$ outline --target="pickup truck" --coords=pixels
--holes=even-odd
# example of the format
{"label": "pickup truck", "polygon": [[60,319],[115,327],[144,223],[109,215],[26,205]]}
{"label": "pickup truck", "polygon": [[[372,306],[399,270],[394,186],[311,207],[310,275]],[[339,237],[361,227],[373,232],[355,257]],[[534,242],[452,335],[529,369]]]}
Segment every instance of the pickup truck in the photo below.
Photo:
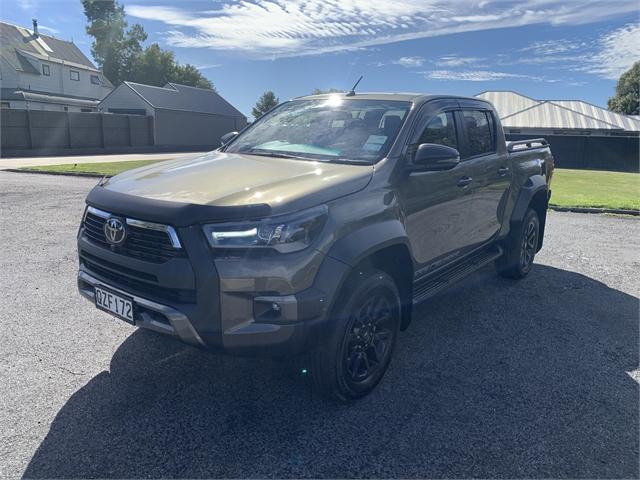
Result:
{"label": "pickup truck", "polygon": [[516,280],[527,276],[542,245],[554,159],[543,138],[508,143],[493,105],[477,98],[412,94],[350,94],[304,96],[281,104],[239,133],[225,134],[223,147],[195,158],[168,161],[132,170],[102,181],[89,192],[77,240],[79,259],[78,287],[81,294],[95,303],[96,307],[137,326],[172,335],[190,344],[237,354],[304,357],[315,388],[338,401],[353,401],[371,392],[385,374],[400,333],[411,325],[413,307],[487,264],[494,263],[499,274]]}

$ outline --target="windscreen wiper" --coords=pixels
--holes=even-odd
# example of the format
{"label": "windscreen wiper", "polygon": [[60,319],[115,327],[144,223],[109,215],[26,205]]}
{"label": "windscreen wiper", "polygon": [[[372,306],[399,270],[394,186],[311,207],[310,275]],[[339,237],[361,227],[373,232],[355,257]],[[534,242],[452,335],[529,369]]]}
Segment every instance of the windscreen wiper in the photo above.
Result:
{"label": "windscreen wiper", "polygon": [[342,158],[337,158],[331,161],[335,163],[340,163],[356,165],[372,165],[372,162],[365,160],[354,159],[341,157]]}
{"label": "windscreen wiper", "polygon": [[265,156],[279,158],[299,159],[302,160],[317,160],[312,158],[308,157],[299,156],[280,152],[260,150],[257,151],[252,149],[244,153],[252,155]]}
{"label": "windscreen wiper", "polygon": [[312,157],[305,157],[276,151],[272,151],[255,149],[252,149],[242,153],[253,155],[264,156],[279,158],[300,159],[298,160],[316,161],[324,163],[339,163],[357,165],[371,165],[371,161],[353,159],[342,157],[333,157],[329,159],[325,159]]}

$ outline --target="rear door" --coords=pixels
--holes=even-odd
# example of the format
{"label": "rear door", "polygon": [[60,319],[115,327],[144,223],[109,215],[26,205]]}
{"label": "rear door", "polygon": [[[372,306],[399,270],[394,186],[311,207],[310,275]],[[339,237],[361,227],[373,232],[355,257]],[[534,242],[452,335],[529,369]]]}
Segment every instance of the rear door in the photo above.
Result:
{"label": "rear door", "polygon": [[471,240],[476,246],[489,241],[499,232],[503,219],[506,200],[508,191],[511,181],[511,174],[508,154],[504,145],[500,148],[496,129],[498,124],[493,113],[485,103],[461,100],[460,122],[465,140],[466,150],[463,154],[466,162],[472,167],[474,180],[473,205],[474,214],[471,218],[470,231]]}
{"label": "rear door", "polygon": [[468,232],[469,218],[472,207],[472,169],[468,163],[462,162],[454,168],[446,171],[411,171],[412,157],[419,144],[426,143],[442,144],[460,149],[459,133],[456,118],[457,101],[453,100],[440,100],[430,102],[423,107],[411,138],[407,154],[409,169],[402,182],[399,192],[405,215],[405,224],[416,262],[427,271],[449,262],[464,254],[469,246],[469,236]]}

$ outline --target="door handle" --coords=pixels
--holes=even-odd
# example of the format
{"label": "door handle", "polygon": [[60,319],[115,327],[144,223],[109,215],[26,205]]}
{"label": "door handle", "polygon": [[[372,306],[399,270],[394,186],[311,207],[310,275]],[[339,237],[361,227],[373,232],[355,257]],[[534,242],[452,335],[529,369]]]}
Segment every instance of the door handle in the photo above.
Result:
{"label": "door handle", "polygon": [[498,169],[498,173],[500,176],[504,176],[508,174],[509,170],[509,168],[507,167],[501,167]]}
{"label": "door handle", "polygon": [[457,186],[461,187],[465,187],[469,185],[473,180],[473,178],[468,176],[464,176],[459,179],[457,183]]}

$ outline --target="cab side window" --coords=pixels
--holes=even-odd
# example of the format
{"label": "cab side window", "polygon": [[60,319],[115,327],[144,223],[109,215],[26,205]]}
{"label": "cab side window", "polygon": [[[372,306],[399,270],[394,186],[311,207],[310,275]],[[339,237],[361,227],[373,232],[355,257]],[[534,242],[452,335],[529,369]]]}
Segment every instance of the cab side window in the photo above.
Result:
{"label": "cab side window", "polygon": [[442,112],[434,117],[427,125],[422,133],[418,142],[418,145],[425,143],[439,144],[458,149],[458,143],[453,112]]}
{"label": "cab side window", "polygon": [[475,110],[463,110],[462,115],[464,120],[469,146],[468,156],[472,157],[478,155],[492,153],[496,151],[496,144],[495,140],[493,118],[490,112]]}

